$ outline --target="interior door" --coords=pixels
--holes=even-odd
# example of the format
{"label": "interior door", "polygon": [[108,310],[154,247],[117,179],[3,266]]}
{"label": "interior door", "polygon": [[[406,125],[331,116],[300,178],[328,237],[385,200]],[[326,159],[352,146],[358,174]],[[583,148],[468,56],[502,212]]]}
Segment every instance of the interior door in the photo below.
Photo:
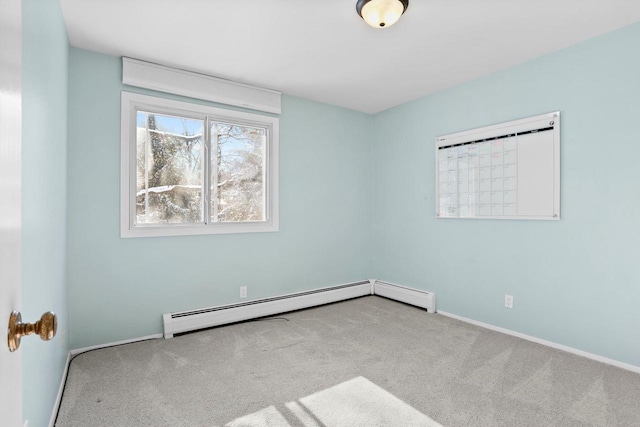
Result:
{"label": "interior door", "polygon": [[21,31],[22,25],[21,0],[0,0],[0,69],[0,323],[5,334],[0,344],[0,425],[10,427],[22,425],[22,390],[21,351],[10,352],[7,344],[6,331],[11,311],[20,309],[21,231],[21,110],[22,91],[21,87],[22,61],[21,57],[22,39]]}

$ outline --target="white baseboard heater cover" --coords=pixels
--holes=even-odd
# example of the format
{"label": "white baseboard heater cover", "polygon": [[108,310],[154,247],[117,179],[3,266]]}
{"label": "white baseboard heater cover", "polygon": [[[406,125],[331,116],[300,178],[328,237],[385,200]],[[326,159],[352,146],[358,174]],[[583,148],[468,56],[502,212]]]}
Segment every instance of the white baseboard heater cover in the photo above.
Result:
{"label": "white baseboard heater cover", "polygon": [[268,298],[254,300],[238,303],[187,311],[163,314],[164,332],[164,338],[172,338],[174,334],[227,324],[311,307],[358,297],[372,294],[372,286],[370,280],[364,281]]}
{"label": "white baseboard heater cover", "polygon": [[186,311],[163,314],[164,332],[164,338],[172,338],[175,334],[258,318],[340,301],[372,294],[402,302],[426,309],[428,313],[436,313],[435,298],[435,293],[415,289],[387,282],[372,279],[364,281],[317,289],[309,291],[206,308]]}
{"label": "white baseboard heater cover", "polygon": [[426,309],[428,313],[436,313],[435,297],[435,293],[414,289],[383,281],[375,280],[374,283],[374,294],[391,299],[395,300]]}

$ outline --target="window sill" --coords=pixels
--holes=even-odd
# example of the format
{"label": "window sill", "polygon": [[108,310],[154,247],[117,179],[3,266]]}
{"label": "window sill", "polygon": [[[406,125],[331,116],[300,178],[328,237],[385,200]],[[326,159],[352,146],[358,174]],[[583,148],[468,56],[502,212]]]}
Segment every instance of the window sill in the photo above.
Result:
{"label": "window sill", "polygon": [[262,222],[256,222],[252,223],[232,223],[209,225],[200,224],[198,225],[180,225],[168,226],[165,224],[141,226],[121,229],[121,238],[158,237],[184,236],[199,235],[231,234],[265,232],[277,232],[279,229],[278,224]]}

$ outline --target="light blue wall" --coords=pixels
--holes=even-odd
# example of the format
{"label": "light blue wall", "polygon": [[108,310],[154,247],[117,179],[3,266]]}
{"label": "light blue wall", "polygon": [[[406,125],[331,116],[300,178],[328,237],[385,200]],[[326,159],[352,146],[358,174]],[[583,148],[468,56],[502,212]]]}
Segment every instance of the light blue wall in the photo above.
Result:
{"label": "light blue wall", "polygon": [[71,347],[76,348],[153,334],[162,332],[161,315],[165,312],[197,308],[239,301],[239,286],[247,285],[250,299],[334,285],[367,278],[370,268],[371,213],[371,116],[289,96],[283,96],[283,110],[280,121],[280,232],[269,233],[156,238],[121,239],[119,228],[120,196],[120,116],[121,60],[117,58],[71,47],[70,54],[69,123],[69,263]]}
{"label": "light blue wall", "polygon": [[[639,176],[640,140],[640,23],[509,69],[403,105],[375,116],[374,177],[374,232],[373,277],[436,292],[438,309],[506,328],[640,366],[640,260],[640,180]],[[561,138],[561,200],[562,218],[559,222],[492,220],[436,220],[434,216],[434,140],[436,136],[556,110],[562,111]],[[514,309],[504,309],[504,294],[514,294]]]}
{"label": "light blue wall", "polygon": [[25,321],[34,322],[46,311],[53,311],[58,315],[59,323],[58,333],[52,342],[44,342],[35,337],[23,339],[20,351],[23,358],[23,415],[31,427],[48,425],[60,383],[68,350],[66,341],[67,329],[66,223],[67,173],[67,110],[68,40],[60,6],[57,0],[23,0],[23,72],[22,217],[23,222],[22,251],[22,314]]}

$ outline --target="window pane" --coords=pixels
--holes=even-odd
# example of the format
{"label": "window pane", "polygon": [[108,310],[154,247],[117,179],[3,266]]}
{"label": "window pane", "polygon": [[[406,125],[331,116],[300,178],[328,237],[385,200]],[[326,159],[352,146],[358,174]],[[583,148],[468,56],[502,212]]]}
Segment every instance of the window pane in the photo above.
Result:
{"label": "window pane", "polygon": [[212,154],[211,159],[211,221],[218,222],[232,222],[265,221],[265,157],[267,130],[263,128],[217,122],[211,125]]}
{"label": "window pane", "polygon": [[139,111],[137,115],[137,173],[136,200],[137,224],[184,223],[192,223],[203,222],[202,204],[203,174],[202,161],[203,133],[204,125],[202,120],[198,120],[157,114]]}

